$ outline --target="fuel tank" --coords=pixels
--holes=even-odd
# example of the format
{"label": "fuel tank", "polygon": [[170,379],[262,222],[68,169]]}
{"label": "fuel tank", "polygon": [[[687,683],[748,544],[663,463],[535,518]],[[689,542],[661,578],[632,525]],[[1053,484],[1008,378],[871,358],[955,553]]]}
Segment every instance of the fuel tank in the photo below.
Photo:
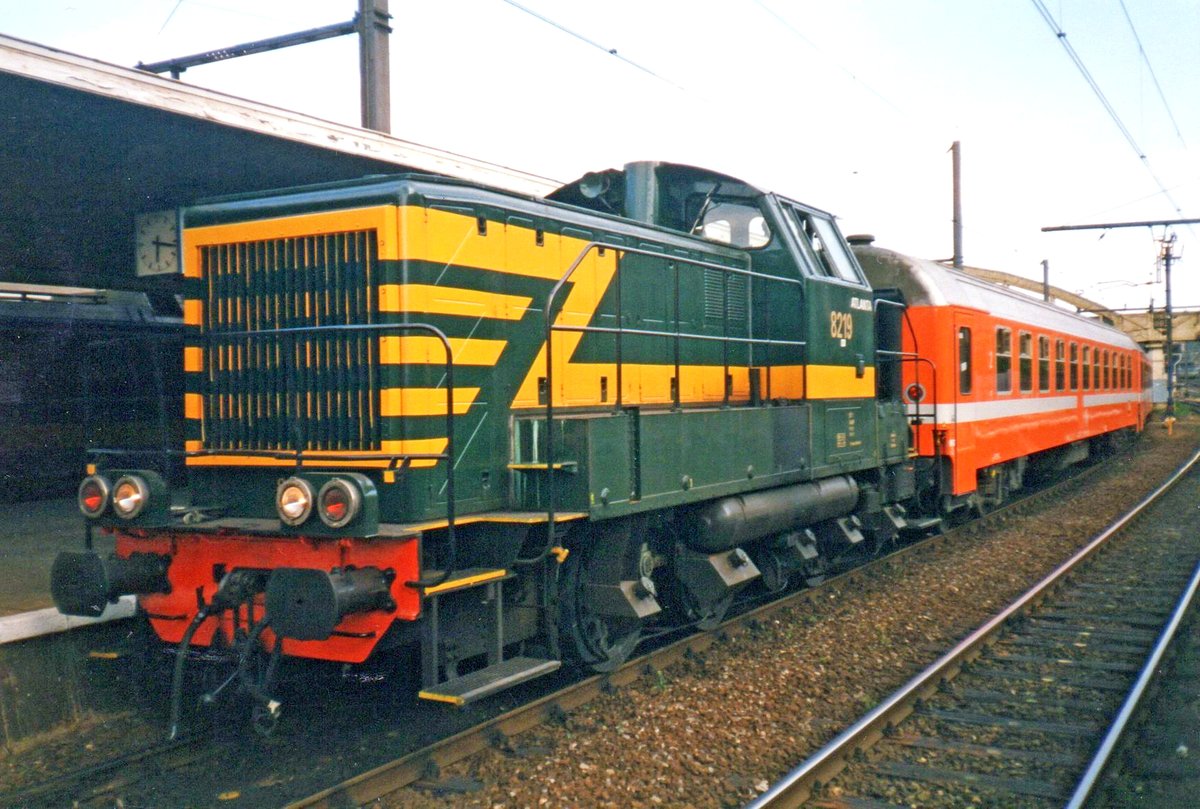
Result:
{"label": "fuel tank", "polygon": [[844,475],[815,481],[720,499],[696,508],[683,518],[682,538],[690,548],[709,553],[730,549],[796,528],[847,515],[856,507],[860,491],[855,480]]}

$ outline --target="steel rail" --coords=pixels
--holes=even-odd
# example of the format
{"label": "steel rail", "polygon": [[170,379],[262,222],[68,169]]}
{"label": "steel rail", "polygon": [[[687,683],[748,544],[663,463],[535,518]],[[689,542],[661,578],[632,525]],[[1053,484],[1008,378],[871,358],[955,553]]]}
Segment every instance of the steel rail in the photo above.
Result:
{"label": "steel rail", "polygon": [[1065,809],[1081,809],[1098,784],[1117,744],[1125,732],[1129,722],[1156,676],[1159,665],[1173,642],[1179,626],[1190,609],[1200,586],[1200,565],[1197,565],[1186,589],[1177,604],[1136,682],[1123,703],[1120,710],[1072,795]]}
{"label": "steel rail", "polygon": [[1065,562],[1041,580],[1012,604],[979,628],[800,765],[788,773],[745,809],[775,809],[798,806],[808,799],[817,785],[828,782],[845,767],[850,756],[875,744],[889,728],[909,715],[918,701],[932,695],[945,680],[952,679],[966,662],[976,657],[982,648],[1014,617],[1027,611],[1083,562],[1089,559],[1110,540],[1168,491],[1200,462],[1199,450],[1167,480]]}
{"label": "steel rail", "polygon": [[990,524],[1002,522],[1018,509],[1030,507],[1060,492],[1063,487],[1082,482],[1106,468],[1097,464],[1063,481],[945,533],[930,536],[825,580],[818,586],[803,589],[740,614],[709,631],[692,635],[629,661],[614,672],[595,675],[417,751],[287,805],[289,809],[365,805],[382,796],[430,778],[431,774],[532,728],[558,718],[615,687],[633,682],[649,670],[662,670],[692,654],[703,652],[725,636],[752,629],[776,612],[819,598],[832,586],[852,584],[908,556],[962,540],[964,536]]}

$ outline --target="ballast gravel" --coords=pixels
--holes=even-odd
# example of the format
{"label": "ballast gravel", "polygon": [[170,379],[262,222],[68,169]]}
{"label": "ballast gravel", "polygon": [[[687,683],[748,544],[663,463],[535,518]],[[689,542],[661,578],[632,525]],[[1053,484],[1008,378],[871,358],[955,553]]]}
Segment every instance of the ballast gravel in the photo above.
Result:
{"label": "ballast gravel", "polygon": [[1179,422],[1169,437],[1160,424],[1151,424],[1136,447],[1076,493],[1008,521],[1003,527],[909,556],[855,585],[828,585],[813,602],[786,610],[754,632],[739,634],[710,648],[701,659],[686,661],[603,696],[569,714],[561,725],[541,727],[514,740],[525,757],[488,750],[444,772],[479,780],[486,786],[477,792],[441,797],[408,788],[379,801],[380,807],[484,807],[488,809],[527,807],[741,807],[1073,554],[1118,515],[1141,498],[1191,455],[1200,439],[1200,423]]}

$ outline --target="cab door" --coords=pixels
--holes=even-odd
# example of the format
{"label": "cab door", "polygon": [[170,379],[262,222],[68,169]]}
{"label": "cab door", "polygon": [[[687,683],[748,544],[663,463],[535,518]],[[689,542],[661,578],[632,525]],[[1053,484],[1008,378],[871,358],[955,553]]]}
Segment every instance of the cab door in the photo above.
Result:
{"label": "cab door", "polygon": [[[877,416],[875,404],[875,341],[872,291],[829,215],[792,202],[780,200],[797,261],[805,275],[805,394],[812,407],[814,467],[845,471],[877,463]],[[827,470],[814,469],[816,475]]]}

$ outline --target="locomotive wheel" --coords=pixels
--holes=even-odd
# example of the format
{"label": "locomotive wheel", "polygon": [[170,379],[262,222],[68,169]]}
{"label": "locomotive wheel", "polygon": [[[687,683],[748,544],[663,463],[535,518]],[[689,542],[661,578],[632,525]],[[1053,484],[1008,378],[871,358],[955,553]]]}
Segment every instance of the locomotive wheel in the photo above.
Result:
{"label": "locomotive wheel", "polygon": [[641,639],[642,634],[640,622],[633,619],[625,619],[599,614],[588,601],[584,586],[588,581],[588,561],[586,552],[581,550],[571,554],[563,567],[560,579],[561,619],[563,633],[570,642],[567,647],[584,666],[599,672],[608,672],[620,667],[630,656]]}

